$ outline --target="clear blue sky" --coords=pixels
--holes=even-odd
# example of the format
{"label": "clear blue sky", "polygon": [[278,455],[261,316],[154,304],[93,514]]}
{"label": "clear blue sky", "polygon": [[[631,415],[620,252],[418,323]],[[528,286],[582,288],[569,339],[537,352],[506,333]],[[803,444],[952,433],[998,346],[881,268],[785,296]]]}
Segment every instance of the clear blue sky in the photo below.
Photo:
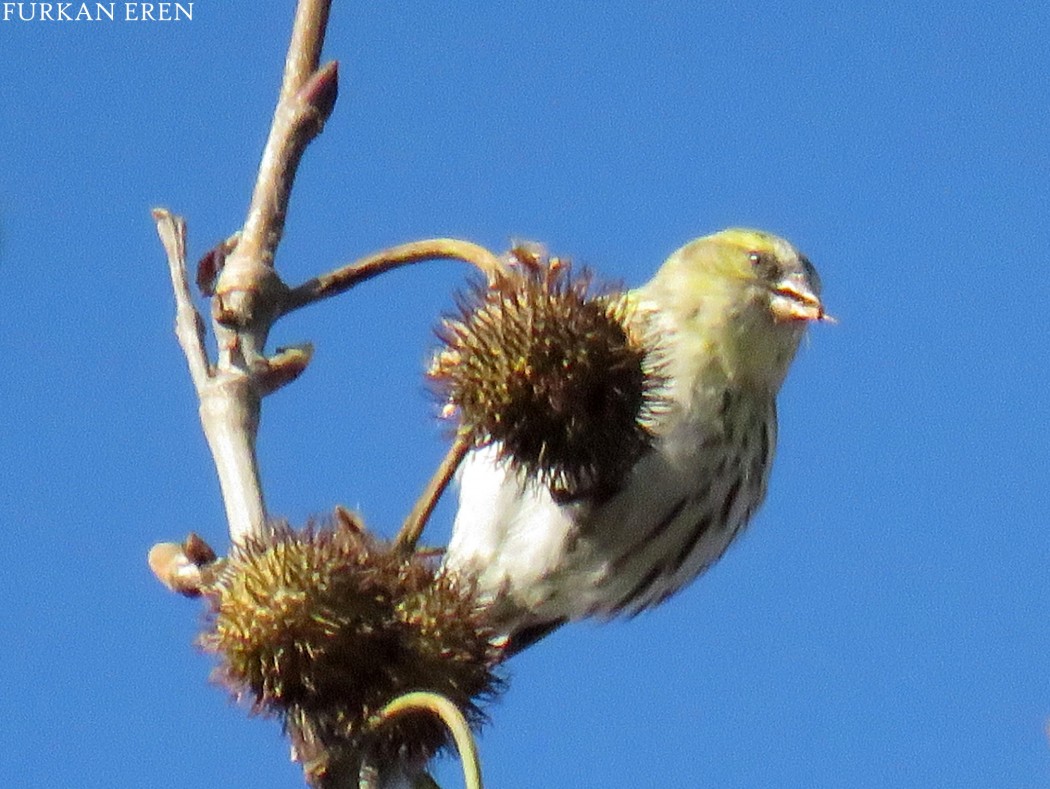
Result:
{"label": "clear blue sky", "polygon": [[[684,240],[735,224],[759,226],[788,236],[819,266],[836,326],[815,327],[781,396],[781,443],[767,506],[718,567],[660,610],[623,624],[571,626],[511,663],[512,681],[480,743],[491,787],[1044,787],[1050,784],[1050,555],[1048,251],[1050,247],[1050,9],[1039,3],[828,4],[645,2],[388,3],[344,0],[333,11],[325,56],[341,61],[340,99],[330,123],[304,159],[278,264],[290,283],[392,243],[437,235],[459,235],[499,249],[511,238],[534,239],[633,286]],[[196,530],[225,547],[223,513],[184,361],[172,334],[173,297],[148,209],[161,204],[188,217],[193,258],[241,223],[276,94],[292,3],[195,2],[192,23],[0,23],[0,475],[0,525],[6,538],[0,613],[0,784],[23,787],[291,787],[302,783],[274,721],[250,720],[206,680],[211,662],[192,647],[201,607],[163,591],[144,563],[149,545]],[[265,403],[260,452],[271,509],[298,522],[339,502],[362,509],[374,528],[392,534],[445,445],[421,378],[436,316],[450,308],[465,269],[438,262],[393,275],[278,324],[273,343],[315,342],[316,358],[304,378]],[[428,539],[445,540],[452,511],[443,506]]]}

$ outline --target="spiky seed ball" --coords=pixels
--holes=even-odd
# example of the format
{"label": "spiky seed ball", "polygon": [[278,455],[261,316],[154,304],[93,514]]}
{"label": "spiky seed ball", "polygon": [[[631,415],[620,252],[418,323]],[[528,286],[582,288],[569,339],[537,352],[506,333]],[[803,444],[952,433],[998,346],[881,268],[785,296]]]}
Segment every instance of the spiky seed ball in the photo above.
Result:
{"label": "spiky seed ball", "polygon": [[541,479],[559,500],[615,488],[624,475],[651,444],[650,422],[661,384],[657,348],[632,323],[633,306],[623,293],[596,290],[587,271],[575,276],[567,262],[520,247],[511,251],[512,264],[485,285],[476,285],[459,302],[459,314],[445,319],[436,332],[445,345],[435,356],[429,374],[445,401],[457,411],[476,447],[497,443],[503,456],[528,477]]}
{"label": "spiky seed ball", "polygon": [[236,548],[215,583],[204,591],[213,606],[201,645],[221,660],[214,676],[236,697],[250,702],[254,711],[280,716],[296,746],[309,742],[314,751],[303,755],[317,765],[366,748],[374,754],[432,754],[446,744],[445,727],[425,716],[402,718],[373,731],[369,721],[384,705],[407,691],[426,689],[443,694],[459,706],[475,725],[483,719],[478,703],[498,692],[502,683],[493,670],[500,659],[488,628],[481,622],[481,610],[468,584],[437,573],[431,561],[396,551],[344,522],[297,531],[285,526],[276,527],[269,538],[251,540]]}

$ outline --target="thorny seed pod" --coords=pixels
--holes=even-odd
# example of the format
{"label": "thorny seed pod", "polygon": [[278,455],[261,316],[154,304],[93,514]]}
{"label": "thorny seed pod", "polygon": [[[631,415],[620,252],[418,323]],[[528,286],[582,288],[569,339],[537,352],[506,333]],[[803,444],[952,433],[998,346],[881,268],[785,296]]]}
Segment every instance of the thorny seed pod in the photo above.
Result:
{"label": "thorny seed pod", "polygon": [[370,720],[386,703],[408,691],[426,689],[445,695],[477,726],[484,719],[478,704],[498,693],[503,683],[494,671],[500,657],[470,586],[437,571],[431,559],[405,555],[377,541],[355,523],[344,520],[299,531],[276,525],[270,537],[250,540],[235,549],[218,577],[204,592],[212,605],[207,628],[199,640],[204,649],[220,658],[214,677],[237,698],[248,701],[254,711],[279,716],[296,747],[297,755],[314,777],[353,754],[366,752],[384,758],[427,757],[446,745],[447,732],[440,723],[427,716],[408,716],[375,729]]}
{"label": "thorny seed pod", "polygon": [[435,355],[428,373],[450,411],[456,411],[476,447],[498,442],[502,455],[527,475],[540,478],[559,500],[598,495],[615,488],[652,441],[651,424],[663,384],[657,347],[641,322],[634,320],[635,308],[625,293],[594,289],[589,273],[574,274],[567,261],[548,257],[536,246],[520,246],[510,252],[511,263],[487,284],[477,284],[459,300],[459,314],[445,319],[436,331],[444,346]]}

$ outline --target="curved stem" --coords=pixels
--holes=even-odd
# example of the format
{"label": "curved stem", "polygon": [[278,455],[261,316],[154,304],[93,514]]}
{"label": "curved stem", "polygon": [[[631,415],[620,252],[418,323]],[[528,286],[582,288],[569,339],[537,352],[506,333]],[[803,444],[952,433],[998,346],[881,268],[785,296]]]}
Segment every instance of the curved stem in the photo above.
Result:
{"label": "curved stem", "polygon": [[451,446],[404,522],[395,540],[395,546],[408,554],[413,551],[431,514],[442,494],[447,487],[464,457],[471,447],[472,441],[469,434],[461,429],[457,434]]}
{"label": "curved stem", "polygon": [[472,264],[490,279],[504,267],[498,257],[490,251],[474,243],[457,239],[437,238],[412,242],[392,247],[359,259],[354,262],[308,281],[288,292],[281,307],[281,314],[286,314],[307,305],[339,294],[375,276],[405,265],[436,259],[458,260]]}
{"label": "curved stem", "polygon": [[465,786],[469,789],[482,789],[482,782],[479,757],[473,735],[461,710],[446,697],[430,691],[417,691],[402,695],[385,706],[378,714],[378,725],[408,712],[428,712],[440,718],[452,735],[463,766]]}

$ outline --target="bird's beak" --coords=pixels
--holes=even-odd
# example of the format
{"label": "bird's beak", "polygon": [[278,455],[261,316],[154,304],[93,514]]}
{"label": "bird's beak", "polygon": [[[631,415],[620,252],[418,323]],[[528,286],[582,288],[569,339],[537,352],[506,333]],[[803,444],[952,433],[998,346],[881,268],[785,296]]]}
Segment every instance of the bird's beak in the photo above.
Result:
{"label": "bird's beak", "polygon": [[792,278],[781,281],[773,291],[771,302],[771,309],[776,321],[802,321],[811,322],[816,321],[835,322],[834,318],[825,313],[822,302],[809,285],[802,278]]}

